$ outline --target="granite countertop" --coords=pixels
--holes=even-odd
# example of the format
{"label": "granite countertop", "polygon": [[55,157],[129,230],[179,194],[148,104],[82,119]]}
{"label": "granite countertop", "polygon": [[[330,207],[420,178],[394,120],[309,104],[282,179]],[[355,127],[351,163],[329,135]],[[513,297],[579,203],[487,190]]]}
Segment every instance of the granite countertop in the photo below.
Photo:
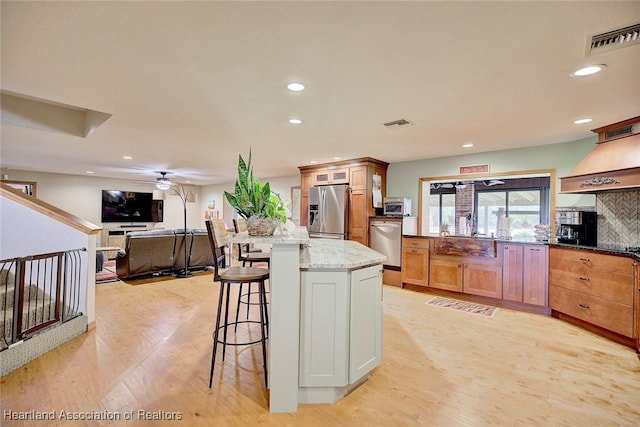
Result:
{"label": "granite countertop", "polygon": [[431,233],[423,234],[417,233],[419,234],[403,234],[403,237],[414,238],[462,238],[475,239],[490,240],[494,240],[498,243],[515,243],[537,245],[544,245],[549,243],[545,241],[526,240],[506,239],[497,237],[483,236],[454,235],[442,236],[436,233]]}
{"label": "granite countertop", "polygon": [[273,244],[305,244],[309,242],[309,236],[305,227],[296,227],[293,231],[271,236],[249,236],[246,232],[242,233],[230,233],[225,238],[225,243],[233,243],[248,244],[252,243]]}
{"label": "granite countertop", "polygon": [[310,238],[305,227],[299,227],[289,233],[265,237],[257,236],[250,236],[246,233],[229,234],[225,239],[225,243],[250,243],[273,244],[301,244],[300,259],[300,269],[325,269],[348,270],[370,265],[380,264],[386,260],[385,256],[355,241],[334,239]]}
{"label": "granite countertop", "polygon": [[621,255],[635,258],[640,259],[640,253],[635,253],[627,251],[624,247],[617,245],[605,244],[601,244],[595,247],[591,246],[587,246],[554,242],[556,241],[552,241],[547,243],[550,247],[566,248],[570,249],[583,250],[598,252],[608,254]]}
{"label": "granite countertop", "polygon": [[300,257],[300,269],[344,269],[348,270],[370,265],[380,264],[386,260],[385,256],[358,242],[349,240],[327,239],[310,239],[308,243],[303,246]]}

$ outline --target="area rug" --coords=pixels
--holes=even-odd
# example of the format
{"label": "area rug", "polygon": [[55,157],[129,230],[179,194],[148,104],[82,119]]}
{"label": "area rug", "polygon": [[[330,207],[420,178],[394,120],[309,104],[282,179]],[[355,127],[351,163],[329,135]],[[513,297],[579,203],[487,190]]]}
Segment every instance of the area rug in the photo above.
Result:
{"label": "area rug", "polygon": [[115,261],[105,261],[103,265],[103,269],[96,273],[96,280],[95,278],[97,284],[117,281],[118,279],[117,275],[115,271]]}
{"label": "area rug", "polygon": [[425,303],[442,307],[449,308],[470,313],[483,315],[486,316],[492,316],[497,312],[497,307],[490,306],[474,303],[441,297],[435,297]]}

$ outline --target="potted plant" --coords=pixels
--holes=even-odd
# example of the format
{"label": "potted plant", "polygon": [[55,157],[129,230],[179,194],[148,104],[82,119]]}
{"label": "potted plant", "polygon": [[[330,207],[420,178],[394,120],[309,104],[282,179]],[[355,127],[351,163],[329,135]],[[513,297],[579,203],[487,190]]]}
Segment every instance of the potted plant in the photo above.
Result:
{"label": "potted plant", "polygon": [[235,183],[235,190],[234,194],[224,191],[227,200],[240,216],[246,219],[249,234],[255,236],[267,236],[272,235],[278,225],[286,222],[286,206],[278,194],[272,192],[269,183],[261,183],[254,177],[250,151],[247,162],[239,154],[238,167],[238,177]]}

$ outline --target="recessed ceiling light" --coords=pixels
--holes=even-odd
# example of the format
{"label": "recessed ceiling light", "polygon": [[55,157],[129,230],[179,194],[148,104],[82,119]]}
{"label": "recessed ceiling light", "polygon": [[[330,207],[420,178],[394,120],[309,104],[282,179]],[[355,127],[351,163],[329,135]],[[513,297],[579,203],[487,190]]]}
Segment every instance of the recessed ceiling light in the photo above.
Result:
{"label": "recessed ceiling light", "polygon": [[94,172],[92,171],[87,171],[84,173],[89,174],[94,174]]}
{"label": "recessed ceiling light", "polygon": [[470,148],[474,146],[474,144],[472,143],[466,143],[461,146],[464,148]]}
{"label": "recessed ceiling light", "polygon": [[287,88],[292,91],[298,92],[299,91],[303,91],[305,88],[305,86],[301,83],[296,82],[292,82],[287,85]]}
{"label": "recessed ceiling light", "polygon": [[592,119],[590,118],[583,118],[581,119],[576,120],[572,123],[579,125],[580,124],[584,124],[592,122]]}
{"label": "recessed ceiling light", "polygon": [[292,118],[288,120],[290,124],[301,124],[303,120],[295,118]]}
{"label": "recessed ceiling light", "polygon": [[133,157],[126,155],[122,157],[124,158],[122,159],[128,160],[132,160],[133,158]]}
{"label": "recessed ceiling light", "polygon": [[343,158],[341,157],[335,157],[332,159],[336,160],[340,160]]}
{"label": "recessed ceiling light", "polygon": [[319,162],[316,160],[312,160],[308,163],[312,164],[316,164]]}
{"label": "recessed ceiling light", "polygon": [[571,76],[579,76],[577,77],[591,75],[599,72],[603,70],[606,66],[607,65],[601,64],[596,64],[598,65],[593,65],[587,66],[577,70],[573,73],[572,72]]}

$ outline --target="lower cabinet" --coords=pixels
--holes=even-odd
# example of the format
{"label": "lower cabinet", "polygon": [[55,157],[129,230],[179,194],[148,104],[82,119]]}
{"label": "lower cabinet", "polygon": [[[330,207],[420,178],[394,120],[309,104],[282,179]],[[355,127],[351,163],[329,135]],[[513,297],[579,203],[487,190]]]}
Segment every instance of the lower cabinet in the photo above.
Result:
{"label": "lower cabinet", "polygon": [[403,284],[409,284],[423,286],[429,286],[429,239],[411,238],[403,237],[402,242],[402,255],[401,278]]}
{"label": "lower cabinet", "polygon": [[637,337],[634,327],[634,300],[636,291],[634,273],[637,266],[634,258],[625,256],[603,254],[588,250],[559,248],[551,247],[549,255],[549,306],[556,312],[565,314],[629,338]]}
{"label": "lower cabinet", "polygon": [[301,306],[301,319],[300,328],[301,340],[299,378],[299,387],[340,387],[355,383],[380,364],[382,356],[382,265],[350,271],[302,271]]}
{"label": "lower cabinet", "polygon": [[457,292],[461,292],[469,294],[498,298],[502,298],[502,269],[500,265],[493,262],[483,263],[471,263],[458,260],[432,259],[430,262],[430,279],[429,286],[434,288]]}
{"label": "lower cabinet", "polygon": [[512,243],[504,244],[498,244],[498,249],[502,254],[503,260],[502,283],[502,298],[507,300],[542,306],[546,306],[548,299],[548,248],[544,245],[531,245]]}
{"label": "lower cabinet", "polygon": [[429,277],[429,287],[458,292],[462,292],[462,263],[459,261],[451,261],[432,258],[430,262]]}
{"label": "lower cabinet", "polygon": [[463,292],[469,294],[477,295],[501,299],[502,297],[502,265],[487,264],[463,263]]}

